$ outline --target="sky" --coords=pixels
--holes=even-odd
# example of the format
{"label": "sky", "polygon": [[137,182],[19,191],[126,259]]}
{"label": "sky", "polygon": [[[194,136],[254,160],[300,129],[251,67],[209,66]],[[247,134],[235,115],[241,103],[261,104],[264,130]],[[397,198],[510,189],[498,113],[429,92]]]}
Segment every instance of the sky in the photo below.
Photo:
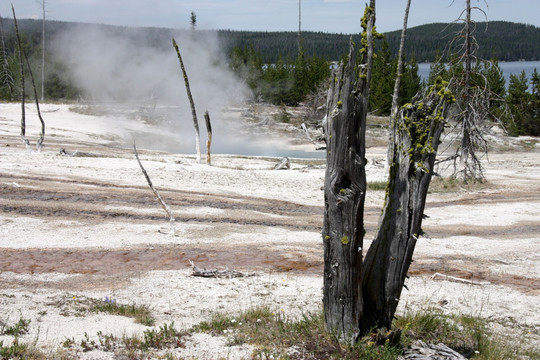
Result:
{"label": "sky", "polygon": [[[144,26],[174,28],[188,28],[190,24],[190,15],[192,11],[196,14],[198,29],[221,29],[263,31],[298,31],[299,0],[53,0],[45,0],[46,17],[51,20],[70,21],[132,26]],[[367,0],[301,0],[302,30],[352,34],[360,31],[360,18]],[[530,24],[540,27],[540,0],[472,0],[472,5],[482,8],[485,14],[477,10],[473,16],[477,21],[488,21],[502,20]],[[458,18],[465,4],[465,0],[412,0],[409,18],[409,27],[436,22],[450,22]],[[377,0],[377,29],[381,32],[401,30],[406,0]],[[4,17],[11,17],[11,2],[15,7],[17,18],[42,18],[42,0],[0,0],[0,14]]]}

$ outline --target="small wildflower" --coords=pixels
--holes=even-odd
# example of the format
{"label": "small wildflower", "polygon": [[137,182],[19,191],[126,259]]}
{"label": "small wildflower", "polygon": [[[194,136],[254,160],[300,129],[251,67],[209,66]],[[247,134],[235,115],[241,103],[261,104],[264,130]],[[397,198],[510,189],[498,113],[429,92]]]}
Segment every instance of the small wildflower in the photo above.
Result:
{"label": "small wildflower", "polygon": [[240,322],[239,325],[240,327],[242,324],[242,322]]}
{"label": "small wildflower", "polygon": [[233,320],[232,318],[231,323],[233,323],[233,324],[237,322],[234,318]]}
{"label": "small wildflower", "polygon": [[257,323],[261,323],[261,319],[257,319],[256,321]]}

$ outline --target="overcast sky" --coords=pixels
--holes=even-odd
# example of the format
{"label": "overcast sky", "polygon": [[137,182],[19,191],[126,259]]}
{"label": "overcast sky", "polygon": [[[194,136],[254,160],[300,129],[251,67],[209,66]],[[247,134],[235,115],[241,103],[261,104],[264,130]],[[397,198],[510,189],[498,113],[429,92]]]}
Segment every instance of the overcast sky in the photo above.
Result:
{"label": "overcast sky", "polygon": [[[191,10],[196,13],[198,29],[218,29],[276,31],[298,31],[299,0],[95,0],[46,0],[46,17],[51,20],[74,21],[119,25],[188,28]],[[341,33],[356,33],[360,31],[359,21],[367,0],[301,0],[302,30]],[[540,0],[472,0],[472,4],[482,8],[490,21],[501,20],[531,24],[540,27]],[[409,27],[434,22],[451,22],[459,16],[466,0],[412,0],[409,22]],[[401,29],[406,0],[377,0],[377,27],[379,31],[384,32]],[[41,0],[12,0],[18,18],[41,18]],[[0,11],[3,17],[11,17],[10,1],[1,0]],[[486,18],[480,11],[476,11],[475,19],[482,22]]]}

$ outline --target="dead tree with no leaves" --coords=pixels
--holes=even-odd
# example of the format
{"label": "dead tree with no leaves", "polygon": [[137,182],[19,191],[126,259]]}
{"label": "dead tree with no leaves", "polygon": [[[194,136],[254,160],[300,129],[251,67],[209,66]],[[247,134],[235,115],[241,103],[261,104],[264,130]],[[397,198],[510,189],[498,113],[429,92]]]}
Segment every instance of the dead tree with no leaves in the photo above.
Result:
{"label": "dead tree with no leaves", "polygon": [[196,134],[195,140],[196,144],[197,159],[197,163],[201,162],[200,136],[200,134],[198,122],[195,105],[193,99],[190,88],[188,76],[187,75],[179,48],[174,38],[173,37],[172,42],[177,54],[183,75],[184,80],[188,98],[190,103],[193,121]]}
{"label": "dead tree with no leaves", "polygon": [[33,74],[26,54],[22,46],[22,44],[18,29],[17,21],[15,11],[12,4],[12,9],[14,20],[14,24],[18,47],[19,61],[21,77],[21,137],[27,149],[30,149],[30,143],[26,136],[26,124],[25,101],[26,94],[25,93],[25,82],[24,61],[26,61],[32,84],[36,105],[38,115],[41,125],[40,137],[37,143],[37,152],[40,152],[42,148],[45,134],[45,123],[41,115],[36,87]]}
{"label": "dead tree with no leaves", "polygon": [[204,115],[207,132],[207,143],[206,156],[206,160],[208,165],[211,165],[211,152],[212,134],[212,130],[210,118],[208,111],[207,112],[206,110]]}
{"label": "dead tree with no leaves", "polygon": [[326,329],[343,341],[353,344],[363,334],[374,328],[390,328],[410,264],[417,239],[422,235],[421,225],[427,192],[431,178],[437,150],[445,122],[448,107],[455,99],[445,83],[440,79],[423,94],[417,95],[411,104],[404,106],[396,117],[396,129],[392,141],[391,163],[384,208],[375,240],[368,251],[364,261],[362,257],[364,230],[363,220],[366,185],[365,164],[365,133],[373,48],[373,28],[375,16],[375,1],[371,0],[362,22],[366,30],[363,34],[360,65],[357,65],[355,53],[352,46],[346,63],[342,64],[335,74],[329,92],[325,130],[327,146],[327,167],[325,177],[325,205],[323,234],[324,242],[324,278],[323,299]]}
{"label": "dead tree with no leaves", "polygon": [[365,132],[373,53],[373,29],[375,18],[375,1],[371,0],[370,6],[366,8],[362,23],[365,30],[362,36],[361,60],[357,64],[357,54],[352,43],[346,60],[333,75],[328,95],[326,119],[324,123],[327,148],[327,164],[324,189],[325,203],[323,235],[324,243],[324,274],[323,301],[326,329],[344,341],[355,342],[360,334],[360,326],[363,316],[363,305],[361,279],[362,273],[362,254],[364,230],[363,222],[366,185],[365,162]]}
{"label": "dead tree with no leaves", "polygon": [[160,204],[167,214],[169,218],[170,229],[171,235],[175,235],[175,229],[174,225],[175,219],[169,206],[167,205],[153,185],[153,184],[147,172],[143,166],[140,160],[137,149],[134,142],[133,146],[136,159],[143,174],[149,186],[156,197]]}

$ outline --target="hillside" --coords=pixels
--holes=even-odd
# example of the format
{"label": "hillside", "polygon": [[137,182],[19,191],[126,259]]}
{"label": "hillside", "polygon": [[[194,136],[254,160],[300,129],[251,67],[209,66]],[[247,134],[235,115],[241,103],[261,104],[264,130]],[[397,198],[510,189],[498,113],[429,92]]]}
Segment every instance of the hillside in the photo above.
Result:
{"label": "hillside", "polygon": [[[540,60],[540,28],[536,26],[500,21],[485,23],[477,23],[476,36],[479,47],[478,55],[482,58],[495,58],[501,61],[516,61],[520,60],[533,61]],[[233,47],[252,45],[256,50],[261,52],[265,63],[275,63],[280,55],[284,58],[296,58],[298,46],[298,36],[296,32],[259,32],[224,30],[217,30],[220,43],[228,54]],[[417,62],[431,62],[439,52],[444,52],[460,27],[460,24],[435,23],[409,28],[408,32],[407,53],[415,55]],[[60,32],[75,26],[98,27],[106,28],[110,31],[140,37],[145,43],[162,46],[169,46],[171,34],[189,30],[178,30],[162,28],[140,28],[76,23],[57,21],[47,21],[47,37],[52,38]],[[347,51],[350,34],[337,34],[318,32],[303,32],[302,37],[305,50],[308,55],[316,54],[317,56],[331,60],[336,60]],[[19,26],[31,48],[41,46],[41,20],[20,19]],[[13,21],[6,18],[2,21],[8,53],[14,49]],[[385,32],[392,54],[397,53],[401,31]],[[205,29],[198,32],[207,32]]]}
{"label": "hillside", "polygon": [[[540,61],[540,28],[530,25],[500,21],[488,22],[490,23],[481,22],[476,24],[476,37],[478,45],[478,57],[486,59],[494,58],[500,61]],[[461,24],[432,23],[408,29],[407,35],[406,50],[408,54],[414,54],[418,62],[431,62],[436,56],[438,51],[443,52],[447,49],[448,44],[462,28]],[[393,53],[397,53],[401,34],[400,30],[384,34]]]}

